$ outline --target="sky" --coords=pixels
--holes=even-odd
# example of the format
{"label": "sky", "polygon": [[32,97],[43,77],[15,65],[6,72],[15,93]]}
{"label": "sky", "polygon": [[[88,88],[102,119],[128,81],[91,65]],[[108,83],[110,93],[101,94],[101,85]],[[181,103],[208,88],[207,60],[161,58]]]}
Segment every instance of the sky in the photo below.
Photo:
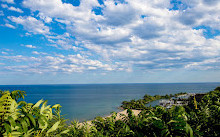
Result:
{"label": "sky", "polygon": [[199,82],[220,82],[220,0],[0,0],[0,85],[35,84],[54,84],[121,83],[166,83]]}

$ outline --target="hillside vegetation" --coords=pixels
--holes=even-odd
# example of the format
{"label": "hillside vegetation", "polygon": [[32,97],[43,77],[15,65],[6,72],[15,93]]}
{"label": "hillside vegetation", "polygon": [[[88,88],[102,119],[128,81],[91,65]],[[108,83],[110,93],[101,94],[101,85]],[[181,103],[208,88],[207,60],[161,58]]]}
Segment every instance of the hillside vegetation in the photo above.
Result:
{"label": "hillside vegetation", "polygon": [[147,108],[146,104],[153,101],[161,99],[171,99],[173,97],[177,97],[177,96],[186,94],[186,92],[180,92],[182,93],[173,94],[175,95],[171,94],[169,95],[167,94],[163,96],[162,94],[162,96],[160,95],[151,96],[147,94],[142,98],[144,99],[135,100],[127,101],[123,101],[121,107],[121,108],[126,109],[138,109],[140,110],[147,109]]}

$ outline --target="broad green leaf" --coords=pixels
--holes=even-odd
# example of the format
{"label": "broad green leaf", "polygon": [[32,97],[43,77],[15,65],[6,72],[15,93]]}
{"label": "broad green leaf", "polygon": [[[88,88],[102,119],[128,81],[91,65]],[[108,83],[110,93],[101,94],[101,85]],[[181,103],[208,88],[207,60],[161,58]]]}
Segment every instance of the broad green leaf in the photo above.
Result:
{"label": "broad green leaf", "polygon": [[12,132],[11,131],[11,126],[9,124],[5,123],[3,123],[4,127],[6,131],[6,133]]}
{"label": "broad green leaf", "polygon": [[30,121],[28,117],[24,117],[25,122],[26,120],[27,125],[30,125]]}
{"label": "broad green leaf", "polygon": [[38,101],[32,108],[39,107],[42,102],[43,104],[43,100],[42,99]]}
{"label": "broad green leaf", "polygon": [[56,104],[51,107],[56,109],[62,107],[60,104]]}
{"label": "broad green leaf", "polygon": [[49,133],[54,131],[58,129],[60,122],[61,121],[57,121],[47,132],[48,135]]}
{"label": "broad green leaf", "polygon": [[33,133],[34,128],[33,130],[33,128],[29,130],[22,136],[25,137],[31,137]]}
{"label": "broad green leaf", "polygon": [[44,119],[40,117],[38,119],[39,128],[42,129],[44,128],[46,121],[42,120]]}
{"label": "broad green leaf", "polygon": [[36,127],[36,122],[34,118],[31,114],[27,114],[27,116],[31,121],[34,127]]}
{"label": "broad green leaf", "polygon": [[8,134],[6,132],[2,135],[5,137],[19,137],[23,134],[22,133],[15,131],[12,132]]}
{"label": "broad green leaf", "polygon": [[188,135],[189,133],[190,137],[193,137],[193,131],[191,127],[187,122],[186,124],[186,131]]}
{"label": "broad green leaf", "polygon": [[24,132],[26,133],[28,129],[28,126],[25,120],[23,118],[20,122],[22,126]]}
{"label": "broad green leaf", "polygon": [[175,120],[171,120],[166,124],[174,123],[178,123],[179,122]]}
{"label": "broad green leaf", "polygon": [[71,130],[68,129],[63,131],[59,134],[66,134]]}
{"label": "broad green leaf", "polygon": [[11,126],[15,127],[16,125],[16,123],[14,119],[10,116],[9,118],[8,116],[8,121],[10,122]]}

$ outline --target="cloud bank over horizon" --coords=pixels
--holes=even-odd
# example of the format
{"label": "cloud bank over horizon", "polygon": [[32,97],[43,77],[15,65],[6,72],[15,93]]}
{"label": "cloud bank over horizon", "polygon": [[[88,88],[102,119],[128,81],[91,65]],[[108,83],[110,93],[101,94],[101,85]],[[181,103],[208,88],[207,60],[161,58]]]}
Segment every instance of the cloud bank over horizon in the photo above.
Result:
{"label": "cloud bank over horizon", "polygon": [[[153,78],[153,73],[164,73],[166,76],[172,73],[191,71],[203,73],[209,75],[210,72],[215,71],[219,74],[220,62],[220,1],[216,0],[111,0],[20,0],[1,0],[0,21],[1,36],[6,38],[0,41],[0,74],[39,75],[46,74],[50,75],[73,74],[85,76],[89,73],[93,73],[100,76],[114,74],[126,73],[130,75],[139,73],[150,74]],[[157,81],[156,77],[153,81]]]}

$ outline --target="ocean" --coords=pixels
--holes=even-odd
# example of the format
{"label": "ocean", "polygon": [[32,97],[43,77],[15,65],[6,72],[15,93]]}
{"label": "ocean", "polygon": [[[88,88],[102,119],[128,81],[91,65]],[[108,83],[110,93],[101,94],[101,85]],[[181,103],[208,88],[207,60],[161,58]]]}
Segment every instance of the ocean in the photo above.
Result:
{"label": "ocean", "polygon": [[94,119],[97,116],[103,116],[110,115],[111,112],[116,111],[116,112],[120,111],[118,108],[121,104],[122,101],[128,101],[132,99],[137,99],[142,98],[145,94],[154,95],[159,94],[157,95],[173,94],[181,92],[196,93],[202,93],[210,91],[214,89],[218,86],[220,86],[220,83],[160,83],[154,84],[148,83],[150,84],[82,84],[60,85],[0,85],[0,90],[23,90],[27,92],[27,95],[24,100],[30,103],[35,103],[41,99],[48,100],[48,104],[52,105],[57,104],[61,104],[62,108],[62,114],[66,118],[70,120],[77,120],[81,121],[90,120]]}

